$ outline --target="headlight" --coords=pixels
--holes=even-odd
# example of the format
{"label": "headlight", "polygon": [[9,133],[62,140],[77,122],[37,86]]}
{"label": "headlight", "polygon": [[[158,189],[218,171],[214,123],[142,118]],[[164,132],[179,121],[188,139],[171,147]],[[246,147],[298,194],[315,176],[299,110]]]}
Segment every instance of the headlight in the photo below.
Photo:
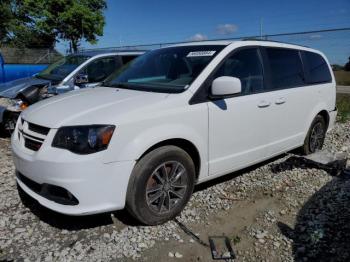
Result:
{"label": "headlight", "polygon": [[10,111],[19,112],[20,112],[27,108],[28,106],[28,104],[24,102],[20,99],[14,99],[4,98],[0,98],[0,106],[4,107]]}
{"label": "headlight", "polygon": [[15,102],[13,107],[15,110],[16,111],[21,111],[25,110],[28,106],[28,104],[19,99],[17,99],[13,102]]}
{"label": "headlight", "polygon": [[89,126],[81,126],[61,127],[57,132],[54,138],[52,145],[54,147],[65,149],[77,154],[89,154],[98,152],[107,149],[115,128],[115,126],[111,125],[91,125]]}

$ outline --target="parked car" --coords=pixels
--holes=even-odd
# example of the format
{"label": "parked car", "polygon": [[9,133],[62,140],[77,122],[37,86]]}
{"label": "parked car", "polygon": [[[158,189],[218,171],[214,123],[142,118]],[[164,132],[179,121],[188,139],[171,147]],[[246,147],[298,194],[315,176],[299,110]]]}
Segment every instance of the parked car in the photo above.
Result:
{"label": "parked car", "polygon": [[327,59],[321,52],[306,47],[265,41],[207,42],[183,44],[151,51],[136,59],[122,70],[109,77],[100,88],[82,90],[39,102],[22,113],[11,141],[19,188],[48,208],[68,215],[83,215],[111,211],[126,208],[136,218],[144,224],[151,225],[162,223],[177,216],[189,200],[195,185],[252,165],[299,147],[306,155],[322,148],[327,130],[332,128],[337,114],[335,80]]}
{"label": "parked car", "polygon": [[20,112],[27,108],[28,106],[41,100],[55,95],[82,88],[90,87],[94,87],[98,85],[104,80],[114,71],[126,64],[144,52],[134,51],[108,53],[101,51],[90,51],[88,52],[78,53],[67,56],[52,64],[45,69],[34,76],[15,80],[0,85],[0,124],[5,131],[10,132],[14,130],[16,122]]}

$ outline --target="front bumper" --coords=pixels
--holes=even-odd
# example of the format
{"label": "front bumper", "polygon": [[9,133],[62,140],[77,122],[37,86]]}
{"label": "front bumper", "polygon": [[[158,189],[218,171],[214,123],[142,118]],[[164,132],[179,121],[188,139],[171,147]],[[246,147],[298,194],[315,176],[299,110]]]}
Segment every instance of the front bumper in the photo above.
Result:
{"label": "front bumper", "polygon": [[61,204],[46,197],[27,186],[20,178],[21,176],[16,177],[18,185],[29,195],[36,200],[42,205],[57,212],[69,215],[82,215],[106,212],[124,208],[128,183],[135,161],[114,162],[105,164],[101,159],[102,154],[98,153],[86,156],[78,156],[73,154],[68,151],[53,148],[45,145],[37,152],[29,153],[18,140],[16,131],[12,136],[11,140],[14,162],[17,172],[34,182],[40,185],[47,184],[62,188],[68,191],[78,200],[78,204],[74,205]]}

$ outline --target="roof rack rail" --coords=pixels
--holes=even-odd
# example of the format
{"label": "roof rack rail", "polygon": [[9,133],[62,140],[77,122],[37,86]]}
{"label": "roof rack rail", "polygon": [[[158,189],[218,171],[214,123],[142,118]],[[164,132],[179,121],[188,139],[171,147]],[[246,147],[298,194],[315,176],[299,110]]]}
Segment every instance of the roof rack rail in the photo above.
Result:
{"label": "roof rack rail", "polygon": [[123,48],[114,47],[110,47],[108,48],[84,48],[78,49],[76,53],[86,53],[93,52],[100,53],[117,52],[145,52],[148,50],[144,49],[132,48],[133,47],[128,48],[122,47]]}
{"label": "roof rack rail", "polygon": [[309,48],[309,46],[308,46],[297,44],[281,41],[273,40],[268,40],[251,37],[247,37],[249,38],[242,38],[241,42],[242,41],[253,41],[270,42],[277,43],[288,44],[302,47],[306,47]]}

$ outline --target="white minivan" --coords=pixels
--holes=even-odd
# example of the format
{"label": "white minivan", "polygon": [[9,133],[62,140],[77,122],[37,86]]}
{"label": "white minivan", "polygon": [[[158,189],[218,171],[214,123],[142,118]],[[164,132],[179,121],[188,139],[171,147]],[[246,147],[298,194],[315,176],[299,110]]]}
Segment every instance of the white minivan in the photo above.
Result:
{"label": "white minivan", "polygon": [[306,154],[314,152],[322,147],[327,130],[332,128],[336,115],[336,83],[329,64],[325,56],[320,52],[306,47],[266,41],[207,41],[182,44],[151,51],[139,57],[104,82],[104,87],[74,91],[35,104],[21,114],[12,137],[13,156],[16,169],[16,180],[20,188],[45,207],[68,215],[81,215],[105,212],[126,208],[139,221],[148,225],[163,223],[179,214],[189,200],[195,185],[246,167],[299,147]]}

